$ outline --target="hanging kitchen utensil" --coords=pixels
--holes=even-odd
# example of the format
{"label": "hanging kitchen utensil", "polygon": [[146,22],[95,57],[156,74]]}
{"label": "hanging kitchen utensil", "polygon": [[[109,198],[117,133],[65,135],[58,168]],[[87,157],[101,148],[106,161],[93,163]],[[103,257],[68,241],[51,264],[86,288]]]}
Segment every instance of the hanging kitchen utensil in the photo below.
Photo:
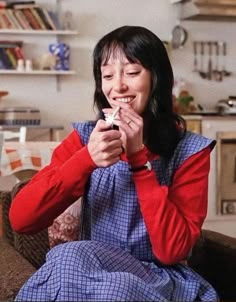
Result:
{"label": "hanging kitchen utensil", "polygon": [[219,46],[218,42],[214,42],[215,50],[215,67],[212,72],[213,79],[217,81],[222,81],[221,73],[219,69]]}
{"label": "hanging kitchen utensil", "polygon": [[200,67],[199,72],[200,76],[204,79],[207,78],[207,72],[205,72],[204,65],[204,43],[202,40],[200,43]]}
{"label": "hanging kitchen utensil", "polygon": [[171,35],[171,41],[172,47],[173,49],[177,49],[182,48],[185,44],[187,40],[188,36],[188,34],[185,28],[178,24],[173,29]]}
{"label": "hanging kitchen utensil", "polygon": [[222,73],[223,71],[223,76],[230,76],[231,74],[231,72],[227,71],[226,67],[226,63],[227,47],[226,42],[223,42],[223,69]]}
{"label": "hanging kitchen utensil", "polygon": [[212,78],[212,43],[210,40],[208,43],[208,65],[207,76],[208,80],[211,80]]}
{"label": "hanging kitchen utensil", "polygon": [[195,41],[193,42],[194,58],[193,66],[194,66],[193,72],[198,72],[198,59],[197,57],[198,53],[197,49],[198,45],[198,43],[199,42]]}

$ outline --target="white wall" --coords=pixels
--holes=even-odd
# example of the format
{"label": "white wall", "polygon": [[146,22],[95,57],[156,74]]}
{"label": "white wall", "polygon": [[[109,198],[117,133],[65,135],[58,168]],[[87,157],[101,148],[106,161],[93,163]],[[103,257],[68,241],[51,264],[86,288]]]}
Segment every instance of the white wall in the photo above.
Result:
{"label": "white wall", "polygon": [[[59,0],[61,11],[69,9],[73,12],[75,28],[79,31],[78,36],[67,37],[63,39],[71,45],[71,67],[77,71],[77,75],[70,77],[61,77],[58,84],[56,77],[40,76],[12,76],[0,75],[0,90],[9,90],[10,96],[3,98],[0,105],[7,106],[35,106],[40,109],[43,123],[60,124],[65,125],[64,137],[70,130],[70,122],[77,120],[81,121],[95,117],[92,105],[93,90],[94,86],[92,75],[92,51],[95,44],[100,37],[116,27],[124,25],[140,25],[145,26],[156,33],[162,40],[169,40],[172,29],[177,22],[177,14],[168,0],[121,0],[117,1],[105,0],[69,0],[65,1]],[[234,61],[236,44],[233,39],[236,23],[189,22],[181,22],[190,35],[184,49],[172,51],[171,58],[175,75],[185,77],[188,81],[188,85],[197,102],[210,107],[214,106],[219,98],[224,98],[234,93],[235,75],[219,83],[200,79],[199,75],[192,73],[193,61],[192,40],[216,40],[222,39],[228,42],[230,55],[228,66],[234,73],[236,68]],[[51,37],[13,36],[11,38],[24,40],[28,50],[34,49],[27,54],[30,58],[35,51],[41,53],[47,51],[47,45],[55,39]],[[47,0],[37,0],[38,4],[43,2],[49,5]],[[50,6],[56,5],[56,0],[50,0]],[[0,39],[5,39],[11,37],[1,35]]]}

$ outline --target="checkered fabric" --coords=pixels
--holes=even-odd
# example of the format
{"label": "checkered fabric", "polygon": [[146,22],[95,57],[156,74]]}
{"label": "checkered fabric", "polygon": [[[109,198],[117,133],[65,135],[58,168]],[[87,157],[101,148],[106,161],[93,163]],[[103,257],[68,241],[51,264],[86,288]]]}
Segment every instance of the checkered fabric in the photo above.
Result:
{"label": "checkered fabric", "polygon": [[[84,203],[86,216],[85,220],[88,240],[77,241],[58,245],[48,253],[46,263],[29,280],[22,288],[17,296],[16,301],[218,301],[217,294],[209,283],[187,266],[181,264],[170,266],[165,266],[158,261],[153,254],[145,225],[141,214],[131,173],[128,169],[128,163],[120,161],[108,168],[98,168],[92,173]],[[167,163],[162,159],[154,160],[152,164],[162,184],[170,184],[173,173],[184,160],[212,143],[212,141],[195,134],[187,133],[180,143],[171,161]],[[86,144],[95,123],[74,124],[74,126],[80,133],[83,143]]]}

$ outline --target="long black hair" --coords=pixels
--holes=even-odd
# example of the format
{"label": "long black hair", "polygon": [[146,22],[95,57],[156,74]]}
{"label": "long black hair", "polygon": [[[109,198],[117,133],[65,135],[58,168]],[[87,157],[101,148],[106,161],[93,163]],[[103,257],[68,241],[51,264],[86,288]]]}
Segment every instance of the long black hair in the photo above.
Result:
{"label": "long black hair", "polygon": [[186,129],[185,121],[173,111],[172,93],[174,78],[172,69],[166,49],[162,41],[152,32],[144,27],[136,26],[123,26],[112,31],[99,40],[93,52],[93,71],[95,82],[94,105],[98,110],[99,117],[102,117],[102,109],[110,106],[102,90],[101,65],[109,60],[110,56],[119,51],[123,52],[127,58],[131,63],[139,63],[145,68],[151,72],[152,87],[147,107],[142,115],[144,122],[144,143],[150,151],[161,156],[168,158],[172,155],[178,143]]}

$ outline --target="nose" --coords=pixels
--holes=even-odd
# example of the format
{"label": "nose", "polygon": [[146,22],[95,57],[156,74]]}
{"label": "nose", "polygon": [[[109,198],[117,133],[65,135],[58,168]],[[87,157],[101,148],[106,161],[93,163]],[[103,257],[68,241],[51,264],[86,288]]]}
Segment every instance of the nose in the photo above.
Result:
{"label": "nose", "polygon": [[115,91],[120,92],[126,91],[128,87],[123,76],[121,75],[118,76],[118,74],[114,79],[113,88]]}

